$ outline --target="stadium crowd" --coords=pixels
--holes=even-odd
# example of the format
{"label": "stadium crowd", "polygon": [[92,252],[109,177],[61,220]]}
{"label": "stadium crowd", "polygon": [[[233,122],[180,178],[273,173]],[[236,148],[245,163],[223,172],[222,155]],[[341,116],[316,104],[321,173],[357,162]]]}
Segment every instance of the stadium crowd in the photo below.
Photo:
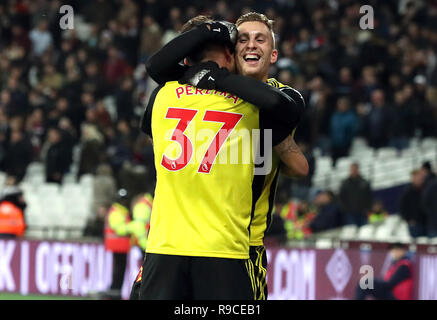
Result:
{"label": "stadium crowd", "polygon": [[[242,14],[251,11],[262,12],[275,21],[276,45],[279,51],[279,58],[270,75],[302,92],[307,104],[306,113],[296,132],[296,139],[308,158],[313,173],[315,164],[312,150],[317,147],[323,155],[330,155],[334,161],[348,155],[354,138],[363,137],[372,148],[391,146],[401,149],[407,147],[411,137],[437,137],[437,2],[433,0],[401,0],[373,1],[343,0],[321,1],[269,0],[214,1],[135,0],[96,0],[92,1],[66,0],[10,0],[0,2],[0,169],[21,182],[31,161],[42,161],[45,165],[46,181],[60,183],[72,166],[74,146],[81,146],[77,178],[86,173],[96,174],[100,165],[110,165],[99,171],[115,178],[117,187],[154,189],[154,175],[152,146],[138,129],[140,117],[151,92],[157,85],[146,73],[144,63],[148,57],[174,37],[184,22],[200,13],[233,22]],[[60,26],[59,8],[66,3],[74,8],[74,29],[63,30]],[[375,17],[373,29],[360,29],[361,5],[372,5]],[[311,187],[311,175],[298,185],[304,189]],[[278,190],[291,189],[288,182],[282,181]],[[147,169],[139,173],[133,169],[139,164]],[[293,188],[297,195],[302,188]]]}

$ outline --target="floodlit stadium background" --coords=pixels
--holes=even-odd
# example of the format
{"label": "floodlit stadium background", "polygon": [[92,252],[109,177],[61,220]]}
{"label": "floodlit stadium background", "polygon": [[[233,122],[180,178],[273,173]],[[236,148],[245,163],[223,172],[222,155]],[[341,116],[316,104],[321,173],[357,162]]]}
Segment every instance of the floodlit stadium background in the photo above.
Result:
{"label": "floodlit stadium background", "polygon": [[[104,251],[98,225],[93,229],[92,221],[114,200],[116,189],[123,187],[135,193],[153,190],[154,178],[152,147],[138,129],[139,119],[151,92],[157,85],[145,72],[144,63],[150,55],[174,37],[183,23],[197,14],[209,14],[215,18],[233,22],[243,13],[256,10],[275,20],[279,60],[271,69],[271,76],[301,91],[307,103],[306,115],[296,132],[296,139],[305,150],[311,165],[310,177],[302,182],[280,179],[277,197],[277,212],[287,204],[288,208],[276,222],[285,224],[286,234],[269,233],[269,285],[272,299],[352,299],[361,264],[369,264],[375,267],[375,276],[380,276],[387,267],[387,243],[397,241],[409,243],[417,271],[415,298],[437,299],[437,208],[431,204],[425,209],[423,234],[412,238],[408,222],[400,211],[402,195],[410,180],[410,173],[428,161],[434,173],[437,166],[437,5],[434,1],[360,1],[338,0],[324,1],[268,0],[214,1],[130,0],[80,1],[11,0],[0,3],[0,189],[11,183],[10,175],[16,177],[27,201],[26,216],[28,227],[24,238],[17,242],[0,240],[0,258],[4,261],[0,270],[0,299],[70,296],[87,297],[89,293],[106,289],[111,275],[111,255]],[[374,202],[380,202],[388,217],[359,227],[342,223],[341,204],[337,196],[353,162],[359,162],[361,175],[371,184]],[[320,195],[327,190],[333,191],[336,214],[317,233],[310,229],[310,220],[322,212]],[[140,264],[140,252],[135,248],[131,253],[123,292],[126,297]],[[74,27],[70,30],[59,10],[65,4],[74,9]],[[361,18],[370,11],[359,11],[365,5],[370,6],[374,19],[366,20],[368,29],[362,29]],[[60,132],[61,142],[54,147],[53,136]],[[296,221],[297,212],[310,213]],[[344,106],[350,111],[339,112]]]}

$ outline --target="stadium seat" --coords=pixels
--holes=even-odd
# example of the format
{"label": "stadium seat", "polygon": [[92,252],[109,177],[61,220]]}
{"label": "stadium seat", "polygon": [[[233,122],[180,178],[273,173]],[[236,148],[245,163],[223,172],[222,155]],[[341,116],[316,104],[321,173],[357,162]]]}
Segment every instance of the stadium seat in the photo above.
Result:
{"label": "stadium seat", "polygon": [[26,171],[26,175],[31,175],[40,173],[44,173],[44,163],[34,161],[36,162],[31,162],[27,167]]}
{"label": "stadium seat", "polygon": [[398,225],[394,231],[396,237],[402,239],[409,239],[410,237],[410,235],[407,222],[403,220],[401,220]]}
{"label": "stadium seat", "polygon": [[362,240],[370,240],[374,239],[375,227],[375,226],[371,224],[368,224],[361,226],[358,231],[358,238]]}
{"label": "stadium seat", "polygon": [[437,139],[432,137],[426,137],[419,143],[421,148],[424,150],[435,149],[433,150],[437,149]]}
{"label": "stadium seat", "polygon": [[328,171],[332,169],[332,161],[331,157],[327,156],[316,157],[316,166],[315,170],[324,172]]}
{"label": "stadium seat", "polygon": [[368,148],[368,146],[367,141],[363,138],[359,137],[355,137],[352,142],[351,149],[352,150],[359,150]]}
{"label": "stadium seat", "polygon": [[80,184],[75,184],[77,183],[72,184],[68,183],[70,184],[66,184],[62,185],[61,190],[61,194],[64,199],[67,199],[76,197],[83,197],[85,193]]}
{"label": "stadium seat", "polygon": [[416,137],[413,137],[409,139],[409,143],[410,147],[415,147],[415,148],[420,146],[420,138]]}
{"label": "stadium seat", "polygon": [[65,174],[62,181],[62,184],[72,184],[76,183],[76,175],[70,172],[66,174]]}
{"label": "stadium seat", "polygon": [[3,187],[5,183],[6,179],[6,175],[5,173],[0,171],[0,187]]}
{"label": "stadium seat", "polygon": [[347,225],[343,226],[340,232],[340,239],[348,240],[352,240],[357,238],[357,234],[358,228],[356,225]]}
{"label": "stadium seat", "polygon": [[330,190],[335,193],[338,193],[340,189],[342,181],[342,179],[333,175],[332,174],[329,184],[329,190]]}
{"label": "stadium seat", "polygon": [[352,149],[350,152],[350,156],[355,159],[373,159],[375,156],[375,152],[373,148],[366,147],[364,148],[356,149]]}
{"label": "stadium seat", "polygon": [[72,166],[73,166],[77,167],[80,160],[81,149],[81,145],[79,144],[78,144],[73,147],[73,152],[72,156],[73,160]]}
{"label": "stadium seat", "polygon": [[348,157],[342,157],[338,159],[337,160],[335,167],[338,169],[349,169],[351,164],[353,163],[353,162],[352,158]]}
{"label": "stadium seat", "polygon": [[396,214],[392,214],[388,215],[384,221],[385,221],[385,224],[389,224],[390,226],[395,227],[399,224],[402,219],[400,215]]}
{"label": "stadium seat", "polygon": [[37,187],[44,183],[45,183],[45,177],[43,173],[36,173],[34,174],[25,176],[24,179],[24,181],[28,182],[33,185]]}
{"label": "stadium seat", "polygon": [[392,159],[398,157],[398,150],[395,148],[389,147],[385,147],[377,150],[376,154],[376,158],[380,160],[385,159],[383,160]]}
{"label": "stadium seat", "polygon": [[393,231],[391,227],[388,225],[383,223],[381,224],[376,226],[375,229],[376,227],[375,235],[374,235],[376,240],[385,241],[386,241],[393,237],[392,236]]}
{"label": "stadium seat", "polygon": [[327,238],[319,238],[321,239],[316,239],[315,246],[318,249],[331,249],[333,246],[332,240]]}
{"label": "stadium seat", "polygon": [[424,236],[425,237],[419,237],[415,238],[415,242],[418,244],[426,244],[430,243],[430,239],[429,238]]}
{"label": "stadium seat", "polygon": [[38,196],[39,195],[53,197],[57,197],[59,193],[59,184],[55,183],[42,183],[37,189]]}

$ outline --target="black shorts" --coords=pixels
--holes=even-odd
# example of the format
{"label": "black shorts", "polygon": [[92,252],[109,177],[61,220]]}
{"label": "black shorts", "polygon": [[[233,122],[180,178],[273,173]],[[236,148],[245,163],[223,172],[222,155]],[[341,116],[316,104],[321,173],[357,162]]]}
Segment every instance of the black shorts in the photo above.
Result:
{"label": "black shorts", "polygon": [[130,295],[130,300],[139,300],[139,294],[140,290],[141,282],[143,271],[143,266],[141,266],[136,278],[133,284]]}
{"label": "black shorts", "polygon": [[148,300],[254,300],[254,290],[255,280],[251,275],[255,273],[250,259],[235,259],[170,255],[146,253],[142,268],[135,282],[132,290],[131,299]]}
{"label": "black shorts", "polygon": [[267,284],[266,280],[267,266],[267,258],[266,253],[265,246],[261,245],[262,246],[250,246],[250,258],[252,262],[254,269],[254,273],[252,276],[255,280],[254,292],[255,296],[255,300],[267,300],[268,292]]}

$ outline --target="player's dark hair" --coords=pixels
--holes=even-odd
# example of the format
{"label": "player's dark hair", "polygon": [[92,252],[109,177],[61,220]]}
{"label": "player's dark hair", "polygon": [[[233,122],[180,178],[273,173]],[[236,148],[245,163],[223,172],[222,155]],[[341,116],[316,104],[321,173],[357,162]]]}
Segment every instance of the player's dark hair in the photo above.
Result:
{"label": "player's dark hair", "polygon": [[204,23],[213,22],[213,19],[209,16],[199,15],[195,17],[186,22],[182,27],[180,31],[182,33],[184,33],[193,29],[199,26]]}

